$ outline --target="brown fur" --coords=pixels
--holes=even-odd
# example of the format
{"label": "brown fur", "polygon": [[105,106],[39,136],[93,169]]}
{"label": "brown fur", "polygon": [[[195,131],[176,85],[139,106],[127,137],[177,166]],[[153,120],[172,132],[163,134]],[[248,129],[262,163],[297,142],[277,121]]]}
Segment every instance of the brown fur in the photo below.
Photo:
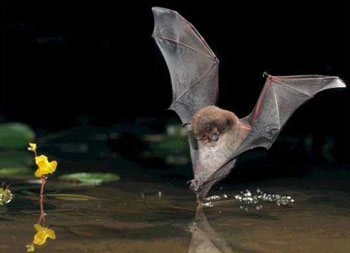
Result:
{"label": "brown fur", "polygon": [[192,128],[194,133],[197,138],[203,140],[208,138],[214,131],[218,132],[219,136],[226,132],[230,129],[235,125],[239,123],[238,117],[233,113],[229,111],[221,109],[215,106],[207,106],[197,111],[192,118],[191,123]]}

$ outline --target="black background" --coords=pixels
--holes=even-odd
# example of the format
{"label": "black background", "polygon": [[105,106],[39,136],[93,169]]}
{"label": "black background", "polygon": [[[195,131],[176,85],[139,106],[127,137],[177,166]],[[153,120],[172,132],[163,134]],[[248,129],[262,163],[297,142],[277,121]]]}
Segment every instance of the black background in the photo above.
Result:
{"label": "black background", "polygon": [[[139,117],[176,117],[173,112],[166,111],[171,102],[171,88],[168,70],[162,56],[151,36],[153,28],[152,6],[160,6],[175,9],[197,28],[220,60],[220,89],[219,106],[234,111],[240,117],[250,113],[265,81],[261,74],[265,71],[273,75],[310,74],[337,75],[349,84],[349,73],[345,71],[345,53],[348,48],[345,36],[347,31],[345,6],[338,2],[299,2],[227,1],[70,1],[12,1],[1,4],[1,71],[0,114],[3,121],[18,121],[26,123],[37,129],[55,131],[83,124],[104,125],[113,125],[123,122],[130,122]],[[348,90],[330,90],[322,93],[301,108],[291,119],[283,133],[298,136],[309,133],[317,135],[335,137],[340,157],[347,161],[346,149],[348,138],[345,121],[348,110]]]}

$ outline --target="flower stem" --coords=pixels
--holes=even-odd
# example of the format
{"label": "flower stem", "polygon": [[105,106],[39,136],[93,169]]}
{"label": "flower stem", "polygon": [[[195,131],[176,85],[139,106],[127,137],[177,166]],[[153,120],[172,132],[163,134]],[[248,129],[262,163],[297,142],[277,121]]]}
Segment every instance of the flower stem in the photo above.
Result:
{"label": "flower stem", "polygon": [[45,218],[46,212],[45,214],[43,206],[44,202],[44,187],[46,182],[46,178],[45,176],[41,176],[41,181],[40,198],[40,215],[38,223],[40,224],[41,222],[45,220]]}

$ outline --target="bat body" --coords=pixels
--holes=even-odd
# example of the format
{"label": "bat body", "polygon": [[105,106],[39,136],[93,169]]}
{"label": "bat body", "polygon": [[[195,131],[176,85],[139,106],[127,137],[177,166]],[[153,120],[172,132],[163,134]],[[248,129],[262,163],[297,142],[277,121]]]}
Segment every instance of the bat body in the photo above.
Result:
{"label": "bat body", "polygon": [[310,75],[288,76],[274,76],[266,74],[266,82],[254,108],[248,116],[240,119],[232,112],[227,111],[215,106],[218,94],[218,69],[219,63],[218,59],[198,32],[191,24],[175,11],[163,8],[153,7],[155,24],[153,36],[165,59],[170,73],[173,95],[173,100],[170,108],[178,114],[183,124],[187,129],[194,175],[190,188],[195,192],[199,203],[206,196],[212,185],[227,176],[235,164],[236,158],[242,153],[254,148],[261,147],[269,149],[276,139],[281,130],[294,111],[319,92],[327,89],[345,87],[345,85],[341,79],[335,76]]}

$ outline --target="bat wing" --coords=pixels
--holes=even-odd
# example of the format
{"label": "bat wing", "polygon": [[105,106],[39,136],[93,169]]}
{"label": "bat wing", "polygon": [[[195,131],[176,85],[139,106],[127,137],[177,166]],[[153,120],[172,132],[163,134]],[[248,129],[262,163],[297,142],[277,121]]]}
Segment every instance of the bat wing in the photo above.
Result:
{"label": "bat wing", "polygon": [[339,77],[335,76],[310,75],[290,76],[274,76],[268,75],[264,86],[257,103],[252,112],[246,117],[240,120],[246,124],[250,125],[252,129],[240,146],[233,155],[234,158],[241,153],[256,147],[263,147],[269,150],[287,121],[298,108],[318,93],[326,89],[347,87]]}
{"label": "bat wing", "polygon": [[236,157],[242,153],[254,148],[261,147],[269,149],[275,141],[286,122],[299,107],[310,99],[319,92],[328,89],[346,87],[343,81],[339,78],[335,76],[308,75],[298,76],[272,76],[268,75],[266,81],[257,103],[252,112],[246,117],[241,119],[241,123],[249,128],[245,133],[241,134],[243,130],[238,129],[232,134],[224,136],[212,147],[205,145],[198,147],[198,153],[197,178],[199,178],[201,187],[198,196],[203,199],[213,184],[226,176],[234,166]]}
{"label": "bat wing", "polygon": [[163,8],[153,7],[152,9],[155,23],[154,30],[152,35],[161,51],[169,69],[172,84],[173,98],[170,108],[178,114],[183,124],[188,124],[196,111],[206,106],[215,104],[218,96],[218,59],[198,32],[191,24],[175,11]]}

